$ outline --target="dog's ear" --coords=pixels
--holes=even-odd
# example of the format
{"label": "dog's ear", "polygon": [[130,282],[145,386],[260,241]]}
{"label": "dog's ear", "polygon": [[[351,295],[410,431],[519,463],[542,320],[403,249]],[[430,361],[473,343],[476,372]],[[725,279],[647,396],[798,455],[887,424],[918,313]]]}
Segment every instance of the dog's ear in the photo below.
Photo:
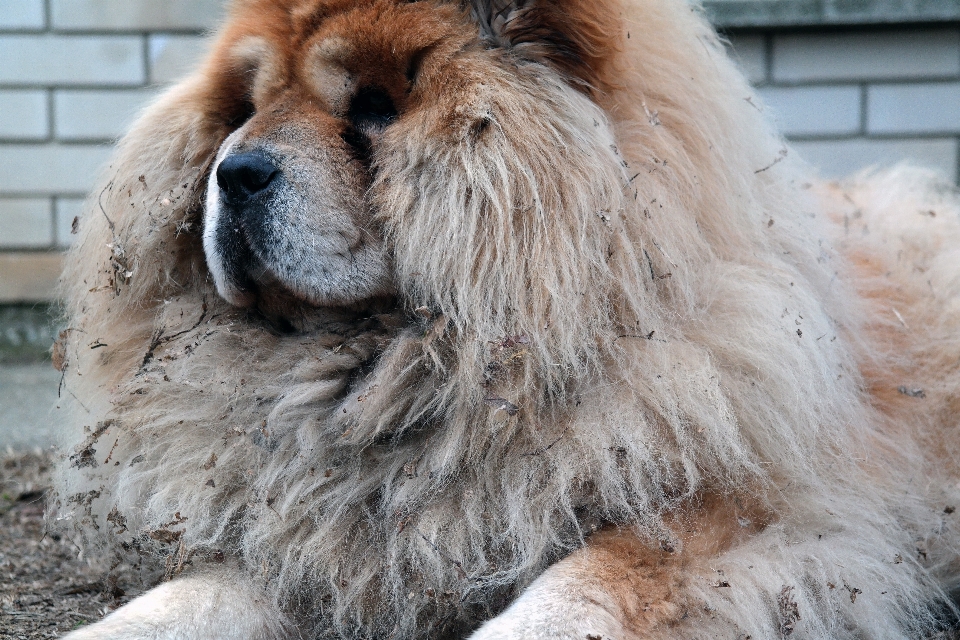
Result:
{"label": "dog's ear", "polygon": [[482,39],[499,46],[515,49],[525,57],[545,62],[563,72],[573,79],[594,89],[602,87],[606,69],[619,45],[622,31],[619,18],[619,3],[615,0],[468,0],[470,10],[479,27]]}
{"label": "dog's ear", "polygon": [[518,16],[517,14],[533,2],[529,0],[470,0],[471,11],[474,18],[480,26],[481,34],[485,39],[504,44],[508,44],[502,37],[508,22]]}

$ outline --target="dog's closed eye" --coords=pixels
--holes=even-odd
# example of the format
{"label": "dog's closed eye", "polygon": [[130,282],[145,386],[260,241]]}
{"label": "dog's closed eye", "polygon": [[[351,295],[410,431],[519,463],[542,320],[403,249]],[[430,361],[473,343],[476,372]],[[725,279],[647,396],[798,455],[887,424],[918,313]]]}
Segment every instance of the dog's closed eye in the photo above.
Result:
{"label": "dog's closed eye", "polygon": [[359,131],[368,135],[378,133],[388,126],[399,115],[393,101],[385,90],[375,87],[370,87],[359,90],[351,101],[348,113],[348,117],[354,127]]}

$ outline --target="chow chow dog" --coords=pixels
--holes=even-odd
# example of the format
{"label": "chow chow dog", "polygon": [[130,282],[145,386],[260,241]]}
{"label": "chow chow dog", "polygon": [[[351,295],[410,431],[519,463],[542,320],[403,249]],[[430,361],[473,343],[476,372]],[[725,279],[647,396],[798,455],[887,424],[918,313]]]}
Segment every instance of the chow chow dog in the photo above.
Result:
{"label": "chow chow dog", "polygon": [[63,281],[68,323],[54,354],[72,410],[52,513],[90,554],[115,553],[139,563],[156,588],[69,638],[426,638],[618,640],[658,638],[920,638],[951,624],[960,572],[960,427],[960,201],[954,188],[922,172],[902,168],[833,185],[818,181],[771,127],[763,107],[696,6],[675,0],[236,0],[203,68],[157,100],[127,135],[82,218]]}

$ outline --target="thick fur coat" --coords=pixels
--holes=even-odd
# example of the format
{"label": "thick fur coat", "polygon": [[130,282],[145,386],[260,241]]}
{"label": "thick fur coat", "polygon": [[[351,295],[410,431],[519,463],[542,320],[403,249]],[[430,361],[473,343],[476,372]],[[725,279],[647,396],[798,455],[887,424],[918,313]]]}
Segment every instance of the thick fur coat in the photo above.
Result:
{"label": "thick fur coat", "polygon": [[[697,9],[680,0],[517,2],[238,0],[207,64],[152,105],[126,137],[82,218],[63,282],[68,322],[58,352],[73,416],[64,430],[56,516],[84,535],[89,549],[125,550],[177,577],[223,561],[246,570],[303,637],[429,638],[462,635],[502,611],[537,577],[609,595],[621,637],[914,638],[940,625],[960,576],[956,507],[960,507],[960,334],[960,201],[953,189],[920,172],[902,169],[837,185],[819,184],[772,129],[760,102]],[[325,33],[319,56],[344,39],[365,69],[418,68],[388,125],[371,138],[360,170],[331,153],[327,173],[306,176],[328,191],[357,184],[345,221],[369,236],[369,264],[320,290],[295,237],[283,251],[278,298],[262,287],[254,305],[240,308],[203,249],[208,180],[228,137],[260,135],[269,101],[299,86],[294,71]],[[479,632],[482,637],[521,637],[514,621],[567,605],[560,591],[535,589]],[[312,123],[314,102],[336,110],[327,69],[310,99],[283,108],[282,118]],[[324,128],[288,135],[326,149]],[[524,637],[576,637],[570,629],[543,627]]]}

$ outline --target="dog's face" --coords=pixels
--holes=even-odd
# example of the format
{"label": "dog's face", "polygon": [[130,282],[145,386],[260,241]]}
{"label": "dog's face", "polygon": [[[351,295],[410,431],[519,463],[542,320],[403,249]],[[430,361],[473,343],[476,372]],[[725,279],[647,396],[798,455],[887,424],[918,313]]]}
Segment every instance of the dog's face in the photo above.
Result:
{"label": "dog's face", "polygon": [[[475,0],[473,4],[439,0],[416,2],[396,0],[288,0],[282,3],[253,0],[235,6],[235,16],[244,16],[227,30],[216,59],[222,74],[241,86],[244,122],[222,143],[212,168],[207,192],[203,244],[209,266],[221,296],[237,306],[252,306],[265,296],[284,296],[313,306],[342,306],[395,293],[396,285],[391,253],[383,230],[393,212],[376,207],[379,171],[408,161],[399,156],[417,140],[398,142],[396,132],[406,123],[417,123],[417,132],[431,131],[431,144],[446,144],[437,154],[473,145],[498,121],[489,93],[503,91],[496,100],[514,100],[506,86],[484,81],[499,72],[510,74],[514,65],[539,63],[585,94],[595,79],[590,74],[590,55],[598,55],[580,35],[560,31],[563,7],[550,3]],[[539,126],[533,114],[529,127]],[[394,143],[385,142],[393,130]]]}
{"label": "dog's face", "polygon": [[389,258],[368,198],[379,140],[387,127],[413,106],[417,56],[433,44],[431,34],[413,33],[398,43],[388,32],[403,28],[402,21],[424,8],[365,3],[349,9],[303,7],[263,34],[247,34],[232,44],[233,65],[246,71],[252,116],[224,142],[219,151],[209,180],[203,245],[220,294],[238,306],[250,306],[266,288],[280,289],[313,305],[340,305],[390,293],[393,286]]}

